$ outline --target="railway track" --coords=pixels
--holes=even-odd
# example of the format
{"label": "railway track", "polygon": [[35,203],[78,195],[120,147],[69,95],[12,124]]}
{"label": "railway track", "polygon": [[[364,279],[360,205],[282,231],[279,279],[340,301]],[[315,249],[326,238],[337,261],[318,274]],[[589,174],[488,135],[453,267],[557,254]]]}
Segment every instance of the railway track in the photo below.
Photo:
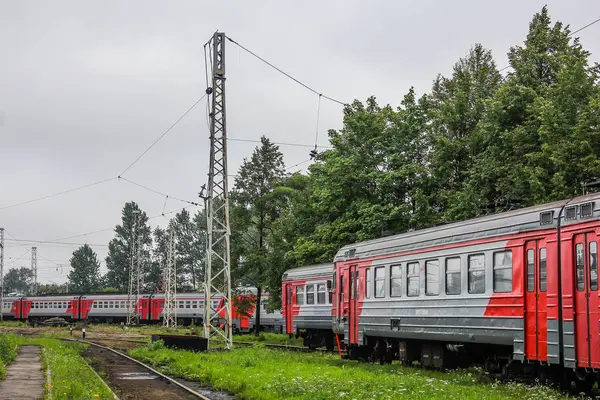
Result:
{"label": "railway track", "polygon": [[61,340],[83,343],[90,346],[84,354],[91,367],[103,377],[109,387],[115,394],[115,398],[123,400],[162,400],[166,399],[181,400],[195,399],[208,400],[227,400],[234,399],[230,395],[204,388],[195,383],[173,378],[165,375],[151,367],[119,351],[101,344],[86,340],[69,339],[65,338]]}

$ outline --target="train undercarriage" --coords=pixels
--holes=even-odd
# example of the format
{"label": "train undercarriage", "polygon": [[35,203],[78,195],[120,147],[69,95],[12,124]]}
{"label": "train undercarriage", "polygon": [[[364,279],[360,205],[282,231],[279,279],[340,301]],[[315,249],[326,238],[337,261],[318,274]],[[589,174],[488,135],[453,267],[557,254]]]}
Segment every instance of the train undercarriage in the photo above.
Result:
{"label": "train undercarriage", "polygon": [[[591,393],[599,388],[600,371],[582,368],[572,369],[566,369],[559,365],[535,361],[522,361],[514,359],[511,346],[466,343],[449,343],[374,337],[365,337],[365,345],[358,345],[342,346],[342,357],[363,362],[389,364],[393,361],[399,361],[404,365],[443,370],[463,369],[473,367],[479,367],[483,373],[491,378],[506,381],[515,381],[532,383],[555,384],[563,390],[575,393]],[[339,341],[343,340],[343,336],[338,336]]]}

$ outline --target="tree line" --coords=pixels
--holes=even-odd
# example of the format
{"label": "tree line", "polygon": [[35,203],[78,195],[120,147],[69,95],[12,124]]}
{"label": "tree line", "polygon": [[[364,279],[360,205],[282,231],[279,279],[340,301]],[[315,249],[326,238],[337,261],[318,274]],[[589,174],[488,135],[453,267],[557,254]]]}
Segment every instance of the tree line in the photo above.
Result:
{"label": "tree line", "polygon": [[[430,91],[420,96],[412,88],[401,98],[399,107],[380,105],[374,96],[363,102],[356,100],[344,107],[342,129],[328,131],[330,149],[320,152],[306,174],[286,172],[284,158],[278,146],[266,137],[242,163],[230,194],[232,275],[235,284],[271,292],[270,308],[280,307],[281,274],[289,268],[331,261],[338,249],[346,244],[438,225],[491,213],[567,198],[581,194],[586,183],[600,178],[600,67],[589,62],[590,54],[561,22],[553,22],[546,7],[532,17],[524,43],[511,47],[508,53],[510,71],[503,77],[490,51],[478,43],[455,63],[449,76],[437,75]],[[145,290],[161,290],[162,270],[166,262],[166,229],[149,227],[147,215],[133,201],[123,207],[122,222],[116,227],[106,260],[108,273],[101,277],[96,256],[89,247],[84,246],[73,253],[69,278],[71,290],[126,290],[132,245],[131,229],[136,211],[142,239]],[[206,214],[200,211],[193,216],[184,209],[170,221],[167,228],[177,231],[177,284],[180,291],[200,289],[203,281]]]}

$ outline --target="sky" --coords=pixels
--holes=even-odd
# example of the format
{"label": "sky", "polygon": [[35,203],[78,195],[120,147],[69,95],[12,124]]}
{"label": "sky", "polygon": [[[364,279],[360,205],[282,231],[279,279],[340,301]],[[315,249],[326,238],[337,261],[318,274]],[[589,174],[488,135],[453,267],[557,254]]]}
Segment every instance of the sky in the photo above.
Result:
{"label": "sky", "polygon": [[[150,217],[153,227],[168,222],[161,214],[187,205],[118,179],[33,202],[28,201],[116,177],[203,95],[206,89],[203,46],[217,29],[319,92],[344,102],[375,96],[380,104],[397,106],[412,85],[419,95],[428,92],[437,73],[450,76],[453,64],[476,42],[492,50],[500,69],[507,65],[507,50],[524,41],[532,15],[547,4],[552,18],[577,29],[600,17],[600,4],[597,0],[459,1],[333,0],[227,2],[134,0],[130,1],[0,0],[0,226],[6,229],[5,272],[12,267],[30,266],[30,246],[37,245],[39,283],[66,282],[70,255],[83,242],[92,245],[104,267],[107,248],[125,202],[135,200]],[[341,128],[343,106],[323,99],[318,114],[318,96],[280,74],[227,41],[226,46],[226,86],[228,138],[258,141],[263,134],[278,143],[300,143],[307,147],[280,145],[290,172],[307,168],[309,163],[293,166],[308,160],[311,145],[327,146],[327,130]],[[209,147],[206,104],[202,101],[135,165],[124,174],[125,178],[170,196],[197,202],[200,185],[207,182]],[[233,175],[257,143],[230,140],[228,144],[228,172]],[[577,34],[595,62],[600,61],[600,22]]]}

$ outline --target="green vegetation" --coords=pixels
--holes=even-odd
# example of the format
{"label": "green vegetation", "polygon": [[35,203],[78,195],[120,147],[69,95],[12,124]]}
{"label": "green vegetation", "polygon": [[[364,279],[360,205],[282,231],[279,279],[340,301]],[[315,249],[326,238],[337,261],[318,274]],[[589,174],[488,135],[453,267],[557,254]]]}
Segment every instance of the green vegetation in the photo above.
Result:
{"label": "green vegetation", "polygon": [[2,326],[11,327],[15,327],[24,328],[28,327],[27,323],[20,321],[4,321],[0,323],[0,327]]}
{"label": "green vegetation", "polygon": [[18,345],[41,345],[42,365],[44,372],[50,371],[50,383],[45,386],[45,398],[53,400],[72,399],[113,399],[112,395],[105,385],[91,369],[81,355],[86,346],[77,343],[63,342],[59,340],[50,338],[26,338],[20,335],[9,333],[0,335],[0,379],[4,377],[5,370],[3,366],[13,361],[17,355]]}
{"label": "green vegetation", "polygon": [[3,379],[6,373],[6,366],[12,362],[13,362],[16,357],[17,353],[17,347],[18,343],[15,335],[9,334],[0,334],[0,379]]}
{"label": "green vegetation", "polygon": [[255,342],[267,344],[287,345],[296,346],[302,346],[303,342],[302,338],[296,339],[293,335],[291,339],[290,339],[287,334],[282,334],[268,333],[264,332],[257,336],[255,335],[234,335],[233,340],[241,342]]}
{"label": "green vegetation", "polygon": [[297,353],[261,348],[259,344],[252,348],[237,348],[230,352],[196,353],[167,349],[160,341],[150,345],[130,350],[131,355],[160,369],[168,374],[200,382],[235,394],[244,399],[262,400],[277,399],[395,399],[403,397],[421,399],[504,399],[508,398],[523,399],[553,399],[564,398],[560,393],[550,388],[541,386],[529,387],[519,384],[483,383],[478,373],[470,371],[443,373],[410,368],[396,364],[382,366],[341,360],[332,354],[312,353]]}

